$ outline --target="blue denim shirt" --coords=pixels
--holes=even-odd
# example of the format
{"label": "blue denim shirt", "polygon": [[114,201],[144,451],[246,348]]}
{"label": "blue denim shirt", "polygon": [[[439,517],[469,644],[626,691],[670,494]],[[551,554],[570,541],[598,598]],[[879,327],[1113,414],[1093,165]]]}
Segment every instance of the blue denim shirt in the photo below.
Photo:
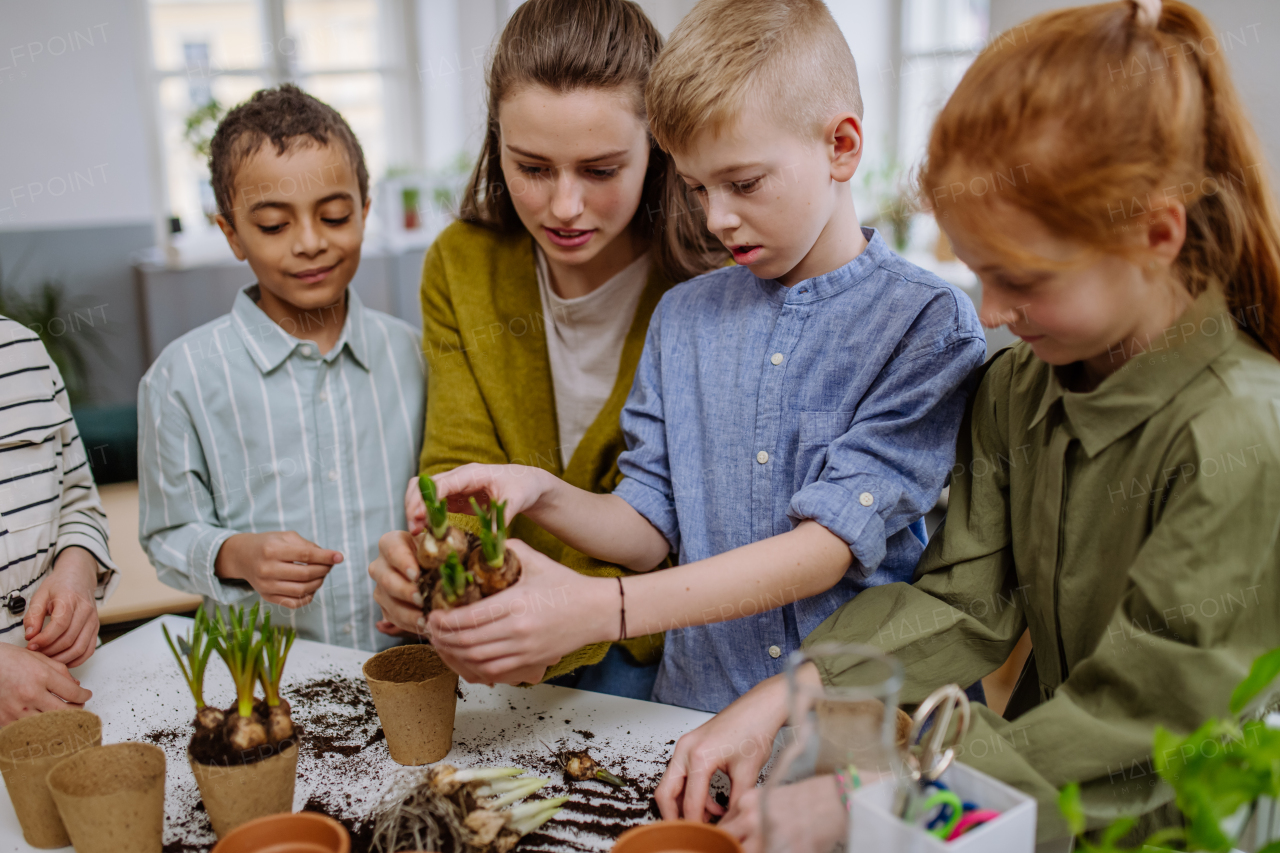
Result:
{"label": "blue denim shirt", "polygon": [[664,534],[683,565],[789,531],[802,520],[813,519],[848,543],[855,560],[843,579],[828,591],[784,606],[726,592],[727,622],[669,629],[653,700],[716,713],[763,679],[783,671],[788,654],[836,608],[866,587],[911,579],[925,539],[921,518],[935,503],[954,458],[955,441],[965,402],[965,378],[985,358],[985,341],[972,303],[961,291],[894,254],[872,229],[864,229],[870,244],[862,254],[838,270],[788,286],[757,278],[745,267],[724,267],[671,289],[656,308],[621,424],[629,447],[618,460],[624,478],[615,491]]}

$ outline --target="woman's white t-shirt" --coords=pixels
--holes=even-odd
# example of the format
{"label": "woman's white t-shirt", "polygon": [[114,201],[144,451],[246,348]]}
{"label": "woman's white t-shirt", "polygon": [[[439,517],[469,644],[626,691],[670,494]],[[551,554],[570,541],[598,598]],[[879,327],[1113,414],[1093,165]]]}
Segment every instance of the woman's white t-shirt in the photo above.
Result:
{"label": "woman's white t-shirt", "polygon": [[566,299],[557,295],[551,285],[545,257],[540,248],[536,248],[536,267],[554,390],[562,466],[567,466],[583,436],[598,415],[616,383],[622,350],[647,281],[651,263],[648,252],[642,255],[591,293],[581,297]]}

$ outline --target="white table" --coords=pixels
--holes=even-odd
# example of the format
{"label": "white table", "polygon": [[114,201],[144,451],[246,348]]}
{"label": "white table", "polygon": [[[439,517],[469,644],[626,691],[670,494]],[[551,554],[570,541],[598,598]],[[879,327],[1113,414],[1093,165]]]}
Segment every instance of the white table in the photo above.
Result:
{"label": "white table", "polygon": [[[459,766],[526,766],[547,777],[551,758],[542,743],[574,749],[590,747],[593,756],[625,778],[657,782],[675,739],[711,717],[703,712],[546,685],[527,688],[463,685],[465,699],[458,704],[453,750],[445,760]],[[162,727],[173,731],[163,744],[168,758],[166,788],[166,842],[173,841],[182,821],[190,822],[198,793],[184,754],[195,707],[160,631],[162,620],[175,636],[190,630],[191,619],[164,615],[102,647],[75,675],[95,694],[85,707],[102,718],[104,743],[138,740]],[[316,794],[330,803],[343,802],[348,816],[366,815],[393,777],[412,771],[392,762],[382,739],[350,755],[302,756],[295,794],[295,811]],[[370,653],[299,640],[292,649],[285,675],[285,690],[333,673],[362,683],[361,666]],[[567,810],[541,830],[547,838],[534,849],[608,851],[612,841],[581,825],[600,821],[601,817]],[[24,842],[7,795],[0,798],[0,853],[34,850]],[[216,657],[210,663],[205,687],[206,701],[226,708],[235,696],[225,667]],[[568,792],[581,803],[610,804],[611,791],[601,783],[584,783],[567,790],[558,772],[547,793]],[[340,714],[347,707],[305,708],[295,703],[294,718],[303,724],[321,710]],[[647,821],[634,803],[624,808],[627,824]],[[363,743],[376,727],[367,732],[352,732],[355,741]]]}

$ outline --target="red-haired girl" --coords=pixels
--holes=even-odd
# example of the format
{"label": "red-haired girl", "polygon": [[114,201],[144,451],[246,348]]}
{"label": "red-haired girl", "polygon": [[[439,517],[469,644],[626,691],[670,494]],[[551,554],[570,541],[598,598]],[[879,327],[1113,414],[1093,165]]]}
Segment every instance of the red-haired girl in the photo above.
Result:
{"label": "red-haired girl", "polygon": [[[1280,645],[1280,224],[1266,166],[1209,22],[1187,3],[1127,0],[1046,13],[996,39],[971,67],[937,120],[920,177],[921,194],[958,252],[983,282],[983,323],[1008,326],[1023,341],[997,354],[984,366],[960,434],[948,516],[917,567],[915,583],[871,588],[833,614],[806,640],[867,643],[892,653],[906,666],[902,701],[914,704],[942,683],[970,684],[999,667],[1028,628],[1034,651],[1003,718],[983,706],[960,750],[960,760],[1019,788],[1039,800],[1039,841],[1068,834],[1055,802],[1059,787],[1079,780],[1088,817],[1097,823],[1121,813],[1145,814],[1143,830],[1176,820],[1170,789],[1152,772],[1150,747],[1156,725],[1184,733],[1227,711],[1229,695],[1258,654]],[[727,827],[758,846],[755,780],[786,713],[784,684],[772,678],[680,741],[657,796],[664,815],[704,816],[709,773],[722,768],[734,782]],[[839,686],[845,673],[810,669],[805,678]]]}

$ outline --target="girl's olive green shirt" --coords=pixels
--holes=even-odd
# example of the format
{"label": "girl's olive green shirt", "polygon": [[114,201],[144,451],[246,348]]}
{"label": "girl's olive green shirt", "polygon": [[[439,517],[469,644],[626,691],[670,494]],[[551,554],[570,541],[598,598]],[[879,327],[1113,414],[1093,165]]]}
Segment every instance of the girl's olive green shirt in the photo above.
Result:
{"label": "girl's olive green shirt", "polygon": [[[611,394],[566,465],[562,467],[553,386],[537,280],[532,236],[525,231],[506,235],[460,220],[445,228],[425,255],[421,291],[424,352],[428,368],[428,397],[420,470],[433,476],[469,462],[530,465],[542,468],[581,488],[598,493],[611,492],[620,478],[616,458],[626,448],[619,421],[642,350],[650,317],[661,296],[673,285],[654,265],[623,346],[618,375]],[[511,522],[511,534],[553,559],[591,576],[619,576],[623,570],[575,551],[521,515]],[[611,644],[601,643],[578,650],[547,671],[547,679],[600,660]],[[629,640],[624,645],[640,661],[655,661],[661,652],[661,634]],[[454,514],[453,524],[475,530],[474,517]]]}
{"label": "girl's olive green shirt", "polygon": [[[1081,781],[1087,813],[1095,825],[1116,815],[1152,813],[1148,826],[1166,821],[1173,792],[1152,770],[1151,749],[1156,725],[1187,734],[1211,716],[1227,716],[1229,696],[1256,656],[1280,645],[1280,363],[1233,324],[1222,295],[1211,289],[1159,338],[1126,344],[1127,364],[1088,394],[1065,391],[1056,372],[1021,343],[988,361],[961,431],[947,517],[921,559],[914,582],[867,589],[825,621],[805,642],[866,642],[894,654],[907,668],[902,701],[914,704],[943,683],[971,684],[1003,664],[1026,628],[1033,639],[1033,660],[1010,706],[1031,693],[1026,712],[1010,721],[980,707],[959,759],[1037,797],[1040,841],[1069,834],[1057,807],[1057,790],[1071,781]],[[840,684],[843,673],[828,668],[823,679]]]}

